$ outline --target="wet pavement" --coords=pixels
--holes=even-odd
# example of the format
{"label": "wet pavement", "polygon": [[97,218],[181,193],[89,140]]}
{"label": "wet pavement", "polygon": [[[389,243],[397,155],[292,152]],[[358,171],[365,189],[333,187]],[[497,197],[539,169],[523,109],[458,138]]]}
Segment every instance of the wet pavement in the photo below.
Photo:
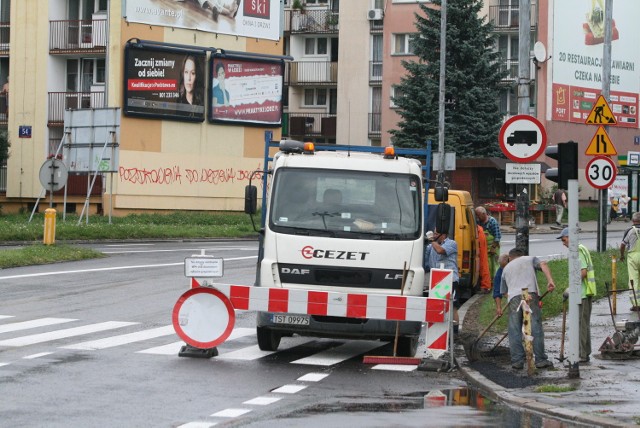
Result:
{"label": "wet pavement", "polygon": [[[579,364],[579,378],[570,380],[567,365],[570,345],[568,325],[564,348],[565,362],[559,362],[562,332],[562,315],[544,321],[545,347],[549,358],[556,366],[551,369],[539,370],[530,378],[525,370],[511,369],[507,338],[493,352],[488,352],[501,337],[483,337],[478,348],[481,352],[475,355],[474,361],[470,361],[461,343],[456,345],[455,353],[457,365],[471,385],[477,386],[491,399],[519,408],[580,424],[608,427],[640,426],[640,358],[621,360],[604,359],[599,349],[606,339],[616,332],[607,297],[593,303],[591,322],[592,353],[590,362]],[[630,291],[618,293],[615,321],[640,321],[639,312],[631,312]],[[461,322],[464,330],[463,316],[484,296],[476,295],[461,308]],[[608,230],[625,230],[631,223],[613,221]],[[596,222],[586,222],[579,225],[585,231],[595,230]],[[555,388],[564,392],[538,392],[542,388],[548,389]],[[557,233],[560,228],[554,225],[548,231]]]}

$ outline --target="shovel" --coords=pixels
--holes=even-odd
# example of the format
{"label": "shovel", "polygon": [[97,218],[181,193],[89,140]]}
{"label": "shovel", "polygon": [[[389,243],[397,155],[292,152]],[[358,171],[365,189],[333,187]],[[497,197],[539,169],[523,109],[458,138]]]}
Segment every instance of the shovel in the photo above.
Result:
{"label": "shovel", "polygon": [[508,303],[503,307],[501,315],[496,315],[486,328],[482,331],[479,335],[471,344],[467,353],[469,360],[474,361],[478,360],[480,356],[480,353],[477,348],[477,344],[482,337],[504,313],[507,307]]}

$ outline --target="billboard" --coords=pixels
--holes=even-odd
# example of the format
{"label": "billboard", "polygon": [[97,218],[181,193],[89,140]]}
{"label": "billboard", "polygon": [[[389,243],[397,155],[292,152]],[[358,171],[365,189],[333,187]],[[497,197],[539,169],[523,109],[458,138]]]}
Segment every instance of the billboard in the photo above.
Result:
{"label": "billboard", "polygon": [[135,43],[127,43],[125,50],[124,75],[125,80],[123,110],[125,116],[181,120],[187,121],[200,122],[204,121],[205,113],[205,74],[206,54],[202,51],[192,51],[165,47],[149,46],[140,46]]}
{"label": "billboard", "polygon": [[237,56],[221,55],[212,55],[209,64],[209,99],[210,105],[208,118],[212,122],[265,125],[270,126],[280,126],[282,113],[283,75],[284,68],[282,61],[264,60]]}
{"label": "billboard", "polygon": [[[553,49],[552,54],[553,77],[552,94],[552,120],[580,123],[584,123],[602,90],[602,69],[604,38],[604,1],[570,0],[554,1]],[[613,8],[610,92],[610,106],[620,127],[638,128],[638,94],[640,90],[640,81],[635,67],[640,65],[640,51],[637,47],[637,41],[640,34],[637,25],[640,19],[640,3],[636,0],[616,0]]]}
{"label": "billboard", "polygon": [[230,35],[273,40],[280,40],[280,0],[144,0],[126,0],[125,5],[125,21],[154,25],[176,27]]}

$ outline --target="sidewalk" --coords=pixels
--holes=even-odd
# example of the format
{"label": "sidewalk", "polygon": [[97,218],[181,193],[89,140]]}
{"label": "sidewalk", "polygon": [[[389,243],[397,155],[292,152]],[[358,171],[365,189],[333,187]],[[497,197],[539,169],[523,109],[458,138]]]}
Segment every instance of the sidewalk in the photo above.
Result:
{"label": "sidewalk", "polygon": [[[545,334],[545,349],[550,360],[554,362],[554,369],[539,370],[529,379],[526,370],[511,369],[507,338],[490,354],[484,354],[476,361],[469,361],[461,344],[456,346],[455,355],[460,370],[470,383],[477,386],[492,399],[535,412],[592,426],[613,427],[640,426],[640,359],[616,360],[603,359],[599,350],[606,338],[614,334],[615,330],[610,313],[608,299],[604,298],[594,302],[591,320],[592,353],[590,362],[579,364],[579,379],[568,379],[568,371],[558,359],[561,343],[562,315],[543,322]],[[631,312],[630,292],[618,293],[616,322],[622,320],[639,321],[638,312]],[[576,390],[560,393],[535,392],[535,388],[541,385],[573,386]],[[500,337],[484,337],[480,340],[478,349],[489,351]],[[460,312],[462,330],[464,330],[464,317],[469,307],[483,297],[477,294],[464,305]],[[565,365],[569,354],[569,330],[567,326],[564,350]]]}

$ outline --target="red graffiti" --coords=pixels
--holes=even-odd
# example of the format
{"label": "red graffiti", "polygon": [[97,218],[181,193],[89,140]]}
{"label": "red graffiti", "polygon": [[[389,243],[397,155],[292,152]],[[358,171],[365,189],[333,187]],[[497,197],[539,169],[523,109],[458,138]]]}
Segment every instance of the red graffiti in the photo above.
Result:
{"label": "red graffiti", "polygon": [[[232,168],[222,169],[211,169],[207,168],[195,169],[184,168],[182,174],[179,166],[167,167],[162,167],[154,169],[138,168],[133,167],[131,168],[119,167],[119,177],[121,182],[127,182],[132,184],[149,185],[162,184],[160,185],[181,184],[189,184],[204,183],[216,185],[244,181],[249,181],[258,186],[262,186],[263,171],[259,163],[256,170],[236,170]],[[182,179],[184,175],[185,183]]]}

